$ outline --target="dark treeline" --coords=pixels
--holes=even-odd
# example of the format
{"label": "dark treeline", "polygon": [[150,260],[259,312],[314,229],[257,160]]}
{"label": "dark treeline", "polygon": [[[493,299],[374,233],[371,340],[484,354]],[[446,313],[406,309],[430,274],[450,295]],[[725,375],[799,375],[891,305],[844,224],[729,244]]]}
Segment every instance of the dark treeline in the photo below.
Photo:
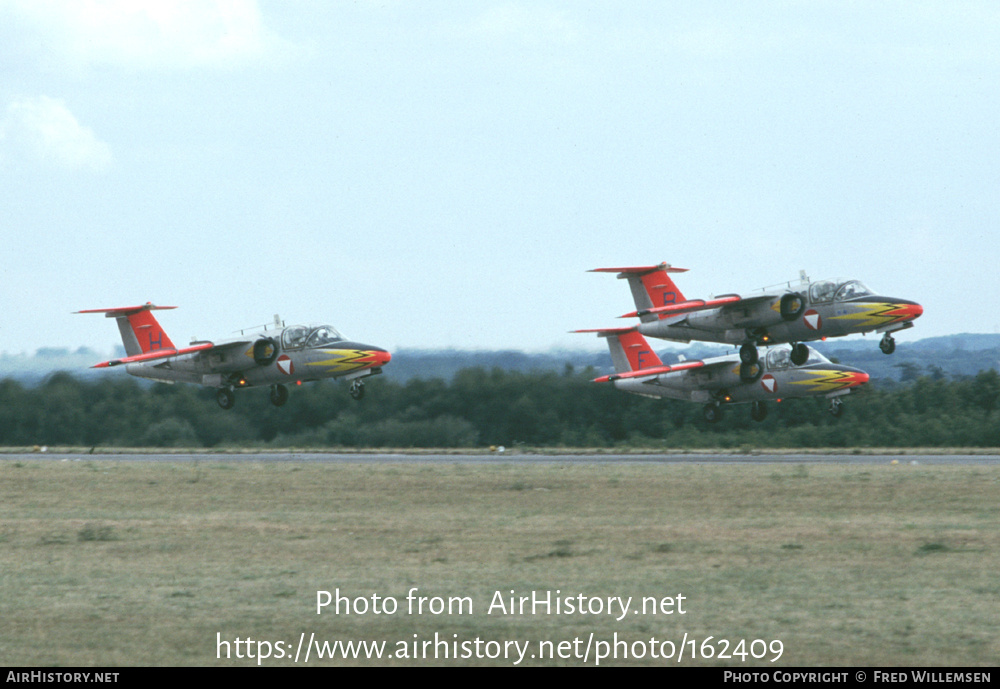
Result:
{"label": "dark treeline", "polygon": [[640,398],[591,381],[594,371],[577,371],[568,366],[563,372],[522,372],[477,368],[463,369],[451,379],[372,379],[362,402],[351,400],[345,386],[328,381],[292,388],[289,403],[278,409],[269,403],[266,389],[238,390],[236,408],[224,412],[214,402],[214,391],[185,385],[148,385],[124,376],[85,381],[61,372],[32,388],[10,379],[0,380],[0,446],[167,447],[301,447],[305,448],[534,446],[541,447],[647,447],[689,449],[709,447],[1000,447],[1000,374],[991,369],[966,378],[921,377],[904,385],[875,386],[846,398],[844,415],[837,420],[827,413],[827,401],[819,399],[793,400],[771,405],[769,417],[762,423],[751,422],[748,405],[726,406],[723,421],[710,425],[702,420],[700,404]]}

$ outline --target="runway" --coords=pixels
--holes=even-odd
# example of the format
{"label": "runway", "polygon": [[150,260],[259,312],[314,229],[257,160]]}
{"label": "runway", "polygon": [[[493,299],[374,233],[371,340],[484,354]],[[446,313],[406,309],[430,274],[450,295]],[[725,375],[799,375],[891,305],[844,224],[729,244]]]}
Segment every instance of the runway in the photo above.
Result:
{"label": "runway", "polygon": [[691,453],[687,454],[590,453],[540,454],[516,452],[468,453],[423,453],[419,452],[355,453],[302,452],[212,453],[75,453],[48,451],[0,454],[0,461],[39,461],[196,462],[238,462],[362,464],[574,464],[787,464],[876,465],[902,464],[913,465],[1000,465],[1000,454],[824,454],[814,453],[764,454]]}

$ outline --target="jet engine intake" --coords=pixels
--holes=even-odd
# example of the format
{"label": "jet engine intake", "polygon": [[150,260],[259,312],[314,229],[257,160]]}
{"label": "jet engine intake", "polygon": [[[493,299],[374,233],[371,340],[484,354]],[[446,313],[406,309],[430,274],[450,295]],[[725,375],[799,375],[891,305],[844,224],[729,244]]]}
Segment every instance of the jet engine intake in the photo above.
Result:
{"label": "jet engine intake", "polygon": [[806,301],[803,295],[794,292],[790,292],[783,295],[780,300],[780,313],[782,318],[786,321],[793,321],[799,318],[805,310],[806,306]]}
{"label": "jet engine intake", "polygon": [[278,345],[274,338],[268,337],[264,337],[256,341],[253,346],[253,358],[256,363],[261,366],[267,366],[274,362],[278,355]]}

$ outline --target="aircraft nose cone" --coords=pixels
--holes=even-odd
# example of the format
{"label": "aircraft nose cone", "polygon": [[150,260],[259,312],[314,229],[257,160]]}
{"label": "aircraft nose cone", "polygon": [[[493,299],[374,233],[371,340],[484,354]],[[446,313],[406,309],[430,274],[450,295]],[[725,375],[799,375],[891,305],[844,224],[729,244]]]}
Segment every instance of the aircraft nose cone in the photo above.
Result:
{"label": "aircraft nose cone", "polygon": [[372,362],[369,366],[374,367],[382,366],[388,363],[391,359],[391,353],[379,347],[368,345],[360,345],[358,348],[366,351],[366,355]]}
{"label": "aircraft nose cone", "polygon": [[889,299],[889,303],[896,307],[896,313],[898,313],[902,320],[913,320],[923,314],[923,309],[922,305],[912,301],[901,299]]}

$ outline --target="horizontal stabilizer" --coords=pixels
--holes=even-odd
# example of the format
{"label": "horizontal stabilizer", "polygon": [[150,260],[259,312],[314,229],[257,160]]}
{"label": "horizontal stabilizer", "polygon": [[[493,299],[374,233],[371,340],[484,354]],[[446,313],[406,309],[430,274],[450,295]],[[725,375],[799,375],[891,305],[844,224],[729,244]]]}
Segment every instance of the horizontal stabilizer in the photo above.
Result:
{"label": "horizontal stabilizer", "polygon": [[574,333],[597,333],[599,337],[607,337],[613,335],[619,335],[631,332],[636,330],[635,325],[630,327],[609,328],[595,329],[583,329],[572,331]]}
{"label": "horizontal stabilizer", "polygon": [[664,317],[677,315],[715,308],[725,305],[739,302],[743,299],[738,295],[732,294],[708,300],[699,299],[634,311],[624,315],[620,318],[639,317],[652,314]]}
{"label": "horizontal stabilizer", "polygon": [[687,361],[676,364],[648,368],[629,372],[612,374],[595,379],[594,382],[609,382],[622,379],[649,377],[671,372],[700,368],[706,366],[703,361],[697,360],[695,361]]}
{"label": "horizontal stabilizer", "polygon": [[103,313],[107,317],[116,319],[121,335],[124,348],[129,358],[144,355],[152,355],[155,359],[162,352],[173,352],[169,356],[174,356],[178,350],[151,312],[157,310],[174,309],[174,306],[157,306],[148,301],[146,304],[137,306],[83,310],[74,313]]}
{"label": "horizontal stabilizer", "polygon": [[145,311],[175,309],[175,306],[158,306],[148,302],[144,305],[127,307],[122,307],[103,309],[91,309],[74,312],[74,314],[103,313],[110,318],[125,317]]}
{"label": "horizontal stabilizer", "polygon": [[168,358],[180,355],[209,350],[216,346],[210,342],[205,342],[193,346],[180,349],[161,349],[150,352],[112,360],[94,365],[92,368],[101,368],[133,363],[140,363],[153,360]]}
{"label": "horizontal stabilizer", "polygon": [[619,273],[622,278],[632,275],[642,275],[658,271],[662,271],[668,273],[674,273],[687,272],[689,269],[673,267],[666,263],[651,266],[619,267],[593,269],[587,272]]}

